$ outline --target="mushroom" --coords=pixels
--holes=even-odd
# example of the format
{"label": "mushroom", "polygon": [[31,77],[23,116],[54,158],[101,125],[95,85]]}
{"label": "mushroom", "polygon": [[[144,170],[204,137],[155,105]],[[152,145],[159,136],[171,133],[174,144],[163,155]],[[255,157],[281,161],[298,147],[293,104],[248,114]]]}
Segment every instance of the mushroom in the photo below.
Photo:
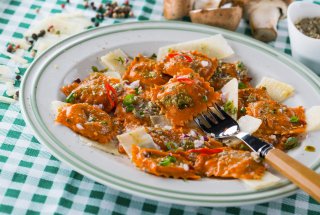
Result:
{"label": "mushroom", "polygon": [[164,0],[164,3],[163,7],[164,17],[167,19],[180,19],[184,17],[189,15],[189,12],[192,8],[195,0]]}
{"label": "mushroom", "polygon": [[224,0],[196,0],[194,4],[194,8],[195,10],[200,9],[206,9],[219,8],[223,3],[224,5]]}
{"label": "mushroom", "polygon": [[224,28],[229,30],[234,31],[236,30],[240,22],[242,15],[242,11],[241,7],[231,7],[229,8],[207,9],[196,10],[190,11],[190,15],[192,23],[199,23]]}
{"label": "mushroom", "polygon": [[249,21],[252,31],[253,37],[259,40],[266,42],[274,41],[277,37],[277,24],[279,20],[285,18],[287,13],[287,9],[288,5],[293,1],[291,0],[252,0],[245,4],[244,5],[244,12],[245,16]]}

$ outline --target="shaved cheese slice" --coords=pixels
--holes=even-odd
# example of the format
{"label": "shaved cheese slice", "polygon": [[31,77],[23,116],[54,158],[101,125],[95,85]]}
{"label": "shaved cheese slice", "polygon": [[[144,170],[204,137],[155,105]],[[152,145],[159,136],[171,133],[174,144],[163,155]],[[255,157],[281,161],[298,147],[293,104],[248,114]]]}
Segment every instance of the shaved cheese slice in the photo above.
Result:
{"label": "shaved cheese slice", "polygon": [[80,135],[79,136],[79,143],[87,145],[91,147],[93,147],[103,151],[109,153],[116,155],[120,155],[119,151],[118,150],[118,146],[116,141],[112,141],[106,144],[102,144],[98,142],[94,141]]}
{"label": "shaved cheese slice", "polygon": [[155,116],[150,116],[150,119],[153,125],[155,126],[157,125],[161,127],[168,126],[172,126],[171,122],[168,120],[167,119],[164,115],[157,115]]}
{"label": "shaved cheese slice", "polygon": [[314,106],[306,110],[306,115],[307,131],[311,131],[320,130],[320,106]]}
{"label": "shaved cheese slice", "polygon": [[276,100],[277,102],[281,102],[288,98],[288,97],[292,96],[294,92],[294,88],[290,85],[280,81],[267,77],[263,77],[263,78],[259,84],[258,83],[257,88],[264,87],[266,88],[268,93],[272,99]]}
{"label": "shaved cheese slice", "polygon": [[3,96],[0,96],[0,102],[10,104],[15,103],[17,100]]}
{"label": "shaved cheese slice", "polygon": [[58,114],[60,109],[64,106],[68,104],[68,103],[63,102],[59,101],[52,101],[51,103],[50,110],[51,114],[53,114],[55,118]]}
{"label": "shaved cheese slice", "polygon": [[145,127],[139,127],[135,129],[117,136],[118,139],[120,143],[123,147],[130,159],[132,158],[132,144],[134,144],[140,147],[145,148],[156,148],[156,146],[151,136],[146,132]]}
{"label": "shaved cheese slice", "polygon": [[4,65],[0,65],[0,75],[2,75],[6,76],[12,74],[12,73],[9,67]]}
{"label": "shaved cheese slice", "polygon": [[[262,124],[262,120],[259,119],[248,115],[246,115],[239,118],[238,123],[242,132],[246,132],[250,134],[251,134],[258,130],[261,124]],[[222,142],[229,146],[236,145],[242,142],[240,139],[236,138],[229,138],[225,140]]]}
{"label": "shaved cheese slice", "polygon": [[14,96],[16,91],[12,82],[6,82],[6,94],[9,96]]}
{"label": "shaved cheese slice", "polygon": [[238,121],[239,127],[240,125],[240,130],[247,133],[251,134],[258,130],[261,124],[262,124],[262,120],[251,116],[249,115],[244,115],[246,116],[242,116]]}
{"label": "shaved cheese slice", "polygon": [[217,34],[217,35],[207,38],[196,40],[191,41],[182,43],[174,44],[162,47],[158,50],[157,60],[159,61],[163,59],[168,53],[170,50],[187,51],[197,51],[208,56],[209,57],[215,57],[219,59],[225,58],[230,56],[234,54],[234,52],[223,36],[221,34]]}
{"label": "shaved cheese slice", "polygon": [[115,71],[109,71],[104,73],[103,74],[107,77],[109,77],[119,79],[121,80],[122,78],[120,73]]}
{"label": "shaved cheese slice", "polygon": [[126,69],[126,68],[129,62],[129,58],[121,49],[117,49],[115,50],[114,50],[101,57],[100,60],[102,64],[103,65],[109,69],[113,71],[119,72],[122,76]]}
{"label": "shaved cheese slice", "polygon": [[256,190],[264,189],[265,188],[276,185],[277,184],[281,181],[281,178],[267,171],[266,171],[264,175],[260,180],[257,180],[241,179],[242,183],[243,182],[250,188]]}
{"label": "shaved cheese slice", "polygon": [[223,88],[221,89],[223,102],[226,104],[226,103],[230,102],[232,103],[231,106],[236,109],[231,112],[233,112],[231,116],[235,119],[237,119],[238,103],[238,80],[235,78],[234,78],[231,80],[226,84],[225,84]]}

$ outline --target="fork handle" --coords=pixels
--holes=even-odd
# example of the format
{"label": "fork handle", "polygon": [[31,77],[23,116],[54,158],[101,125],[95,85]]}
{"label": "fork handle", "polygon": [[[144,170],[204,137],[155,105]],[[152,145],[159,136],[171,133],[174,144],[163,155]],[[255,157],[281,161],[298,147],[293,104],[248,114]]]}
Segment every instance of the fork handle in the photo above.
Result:
{"label": "fork handle", "polygon": [[299,187],[311,196],[317,201],[320,202],[320,175],[314,171],[310,169],[291,157],[287,154],[279,149],[273,148],[266,154],[265,158],[266,162]]}

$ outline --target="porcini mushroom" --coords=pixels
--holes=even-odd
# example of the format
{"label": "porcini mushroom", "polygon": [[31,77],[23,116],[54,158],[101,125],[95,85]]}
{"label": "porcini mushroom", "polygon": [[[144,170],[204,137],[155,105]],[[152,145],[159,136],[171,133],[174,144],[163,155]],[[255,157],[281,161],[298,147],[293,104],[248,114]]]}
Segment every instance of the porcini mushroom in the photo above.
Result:
{"label": "porcini mushroom", "polygon": [[293,1],[291,0],[252,0],[245,4],[244,5],[244,10],[245,16],[249,21],[252,31],[253,37],[259,40],[266,42],[274,41],[277,37],[277,24],[279,20],[285,18],[287,13],[287,9],[288,5]]}
{"label": "porcini mushroom", "polygon": [[224,0],[196,0],[194,4],[194,8],[195,10],[200,9],[206,9],[219,8],[223,3],[224,5]]}
{"label": "porcini mushroom", "polygon": [[184,17],[189,15],[189,11],[192,10],[193,5],[195,0],[164,0],[163,10],[164,14],[164,17],[167,19],[180,19]]}
{"label": "porcini mushroom", "polygon": [[240,22],[242,15],[242,9],[239,7],[231,7],[229,8],[207,9],[203,9],[190,11],[190,15],[192,23],[199,23],[224,28],[229,30],[234,31],[236,30]]}

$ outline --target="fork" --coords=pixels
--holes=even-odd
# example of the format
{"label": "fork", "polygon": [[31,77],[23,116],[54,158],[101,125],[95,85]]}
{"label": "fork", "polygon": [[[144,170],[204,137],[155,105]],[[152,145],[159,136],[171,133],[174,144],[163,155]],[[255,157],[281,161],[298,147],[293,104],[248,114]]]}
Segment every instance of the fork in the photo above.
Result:
{"label": "fork", "polygon": [[208,108],[207,114],[202,114],[195,118],[194,120],[201,129],[207,133],[213,133],[216,138],[226,138],[235,137],[241,140],[248,145],[252,151],[258,153],[261,158],[264,158],[267,163],[315,199],[320,203],[320,175],[310,169],[291,157],[283,151],[276,149],[273,145],[263,141],[245,132],[241,131],[237,122],[223,110],[219,106],[215,104],[214,107],[215,112]]}

